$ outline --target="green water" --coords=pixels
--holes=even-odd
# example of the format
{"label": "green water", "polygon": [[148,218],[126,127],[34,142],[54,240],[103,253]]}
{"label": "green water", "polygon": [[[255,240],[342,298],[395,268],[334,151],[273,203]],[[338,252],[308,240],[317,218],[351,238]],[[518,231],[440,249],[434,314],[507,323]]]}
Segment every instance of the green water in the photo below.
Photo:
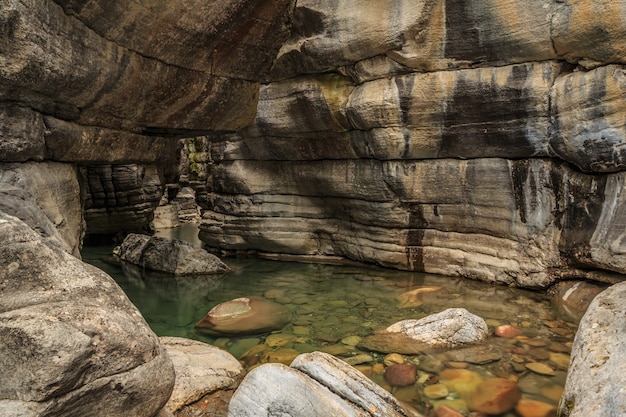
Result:
{"label": "green water", "polygon": [[[243,357],[244,364],[252,366],[269,359],[267,353],[286,350],[300,352],[327,349],[346,359],[362,354],[369,354],[372,360],[364,366],[382,362],[386,355],[357,349],[351,341],[371,335],[374,330],[388,326],[399,320],[416,319],[454,307],[462,307],[486,320],[490,328],[503,324],[512,324],[522,330],[522,336],[516,339],[489,338],[486,346],[499,354],[501,359],[479,365],[475,359],[463,364],[465,358],[442,353],[410,357],[405,355],[406,361],[416,364],[437,363],[436,369],[422,368],[421,374],[437,374],[442,368],[457,362],[485,377],[497,376],[518,381],[526,397],[552,404],[557,404],[559,389],[564,385],[566,366],[553,360],[554,355],[567,355],[577,324],[558,315],[544,294],[467,280],[421,273],[398,271],[368,266],[327,265],[272,261],[253,258],[223,258],[234,271],[222,277],[182,278],[168,277],[121,266],[111,261],[111,247],[86,247],[83,252],[84,260],[104,270],[114,278],[142,313],[153,330],[160,336],[180,336],[204,341],[225,348],[239,358],[251,347],[262,345],[267,335],[213,338],[199,334],[194,330],[194,324],[205,316],[210,309],[222,302],[244,296],[266,296],[287,306],[293,313],[293,321],[279,332],[289,342],[283,345],[260,348],[260,355]],[[422,412],[432,406],[417,387],[403,399]],[[541,362],[551,367],[555,373],[547,376],[528,371],[523,365],[530,362]],[[406,293],[424,287],[435,289],[407,303]],[[382,375],[373,374],[372,378],[384,386]]]}

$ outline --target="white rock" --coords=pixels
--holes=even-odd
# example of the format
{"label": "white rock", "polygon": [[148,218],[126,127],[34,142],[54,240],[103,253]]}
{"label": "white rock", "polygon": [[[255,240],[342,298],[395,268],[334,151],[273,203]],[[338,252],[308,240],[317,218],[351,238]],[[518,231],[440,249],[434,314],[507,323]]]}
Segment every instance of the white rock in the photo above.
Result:
{"label": "white rock", "polygon": [[434,346],[456,346],[476,343],[486,339],[489,335],[487,325],[483,319],[473,314],[462,308],[451,308],[435,314],[416,320],[412,319],[408,320],[404,320],[393,324],[385,329],[386,332],[393,333],[402,333],[419,342]]}

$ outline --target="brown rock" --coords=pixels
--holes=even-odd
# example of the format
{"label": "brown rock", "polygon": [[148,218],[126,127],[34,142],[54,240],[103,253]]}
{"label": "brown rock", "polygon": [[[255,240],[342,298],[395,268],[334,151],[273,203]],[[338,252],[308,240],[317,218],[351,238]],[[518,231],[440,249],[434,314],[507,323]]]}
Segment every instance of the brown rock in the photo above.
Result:
{"label": "brown rock", "polygon": [[521,335],[522,331],[510,325],[502,325],[495,328],[494,333],[496,336],[506,338],[513,338],[517,336]]}
{"label": "brown rock", "polygon": [[535,400],[522,397],[515,408],[516,413],[521,417],[556,417],[557,415],[556,406]]}
{"label": "brown rock", "polygon": [[430,399],[439,399],[444,398],[448,396],[449,392],[448,388],[443,384],[435,384],[424,387],[424,395]]}
{"label": "brown rock", "polygon": [[411,385],[415,383],[416,379],[416,369],[413,365],[407,364],[396,364],[387,368],[384,374],[384,378],[391,386],[400,387]]}
{"label": "brown rock", "polygon": [[291,313],[286,307],[261,297],[243,297],[219,304],[212,309],[206,316],[195,325],[197,331],[203,333],[215,335],[232,334],[250,334],[266,332],[283,328],[291,320]]}
{"label": "brown rock", "polygon": [[261,363],[281,363],[285,365],[289,366],[295,357],[297,357],[300,353],[293,349],[282,349],[274,351],[268,352],[263,355],[261,359]]}
{"label": "brown rock", "polygon": [[476,392],[470,397],[469,406],[471,410],[483,412],[490,414],[500,414],[512,410],[521,398],[521,391],[517,384],[508,380],[500,378],[492,378],[484,380],[477,388]]}
{"label": "brown rock", "polygon": [[439,417],[463,417],[463,415],[449,406],[444,404],[436,408],[436,416]]}
{"label": "brown rock", "polygon": [[449,390],[460,394],[464,398],[471,396],[476,390],[478,385],[479,385],[483,382],[483,378],[476,372],[466,369],[446,369],[439,374],[441,382],[447,386]]}
{"label": "brown rock", "polygon": [[536,373],[543,375],[547,375],[551,376],[555,374],[554,370],[549,366],[545,364],[537,362],[531,362],[526,364],[526,368]]}

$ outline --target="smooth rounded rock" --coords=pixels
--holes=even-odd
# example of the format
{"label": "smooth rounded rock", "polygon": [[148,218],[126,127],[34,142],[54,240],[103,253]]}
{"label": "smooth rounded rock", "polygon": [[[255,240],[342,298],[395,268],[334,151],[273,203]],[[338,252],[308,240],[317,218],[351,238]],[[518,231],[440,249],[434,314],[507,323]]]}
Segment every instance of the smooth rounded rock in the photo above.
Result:
{"label": "smooth rounded rock", "polygon": [[469,402],[469,406],[471,410],[482,412],[489,414],[501,414],[509,411],[513,409],[520,399],[522,392],[516,383],[502,378],[488,378],[478,385],[476,390],[471,396]]}
{"label": "smooth rounded rock", "polygon": [[198,341],[175,337],[161,337],[160,341],[164,346],[173,362],[176,378],[173,392],[166,406],[173,412],[177,412],[185,407],[196,403],[204,397],[217,391],[229,392],[229,396],[244,376],[245,372],[240,363],[229,353],[214,346]]}
{"label": "smooth rounded rock", "polygon": [[544,402],[527,398],[522,398],[518,403],[515,408],[515,412],[521,417],[557,417],[557,410],[555,406]]}
{"label": "smooth rounded rock", "polygon": [[440,399],[444,398],[448,396],[449,392],[448,388],[443,384],[434,384],[432,385],[427,385],[424,389],[424,395],[430,399]]}
{"label": "smooth rounded rock", "polygon": [[484,320],[462,308],[450,308],[439,313],[433,314],[418,320],[404,320],[393,324],[385,329],[383,333],[398,333],[405,335],[414,340],[432,347],[450,347],[466,345],[480,342],[488,337],[488,327]]}
{"label": "smooth rounded rock", "polygon": [[384,373],[384,377],[387,382],[392,386],[397,387],[402,387],[414,384],[416,380],[416,370],[415,366],[408,364],[398,364],[392,365],[387,368]]}
{"label": "smooth rounded rock", "polygon": [[502,326],[497,326],[494,330],[494,334],[499,337],[511,339],[522,334],[521,330],[514,327],[510,325],[500,325]]}
{"label": "smooth rounded rock", "polygon": [[213,335],[241,335],[262,333],[282,329],[291,319],[291,313],[287,308],[282,305],[260,297],[242,297],[219,304],[209,311],[207,315],[194,326],[198,332]]}

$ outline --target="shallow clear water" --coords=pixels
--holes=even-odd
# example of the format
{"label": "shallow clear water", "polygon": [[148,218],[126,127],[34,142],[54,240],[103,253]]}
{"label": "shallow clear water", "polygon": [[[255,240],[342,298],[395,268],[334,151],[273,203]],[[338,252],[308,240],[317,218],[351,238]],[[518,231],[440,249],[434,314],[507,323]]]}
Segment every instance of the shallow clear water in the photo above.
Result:
{"label": "shallow clear water", "polygon": [[[445,378],[442,370],[461,368],[475,372],[484,378],[496,376],[516,381],[521,388],[525,397],[556,405],[564,384],[568,354],[577,324],[557,314],[544,294],[536,292],[429,274],[398,271],[366,266],[325,265],[263,260],[255,258],[224,258],[233,271],[224,277],[174,278],[123,267],[112,262],[111,247],[86,247],[83,252],[84,260],[104,270],[114,278],[140,310],[153,330],[160,336],[180,336],[204,341],[227,349],[249,367],[268,361],[288,361],[293,353],[324,350],[359,365],[363,372],[419,411],[427,414],[432,407],[442,401],[458,406],[463,397],[453,391],[443,399],[433,400],[424,395],[423,387]],[[492,337],[476,351],[433,352],[420,355],[403,355],[405,361],[418,366],[418,382],[409,388],[390,388],[381,374],[385,354],[358,349],[354,344],[374,331],[405,319],[417,319],[451,307],[462,307],[486,320],[490,329],[501,324],[512,324],[522,330],[522,335],[514,339]],[[293,321],[269,339],[265,335],[215,338],[198,334],[193,327],[214,306],[225,301],[244,296],[265,296],[286,306],[292,311]],[[534,362],[547,365],[554,371],[552,375],[543,375],[529,370],[525,365]],[[430,288],[418,298],[407,296],[413,289]]]}

